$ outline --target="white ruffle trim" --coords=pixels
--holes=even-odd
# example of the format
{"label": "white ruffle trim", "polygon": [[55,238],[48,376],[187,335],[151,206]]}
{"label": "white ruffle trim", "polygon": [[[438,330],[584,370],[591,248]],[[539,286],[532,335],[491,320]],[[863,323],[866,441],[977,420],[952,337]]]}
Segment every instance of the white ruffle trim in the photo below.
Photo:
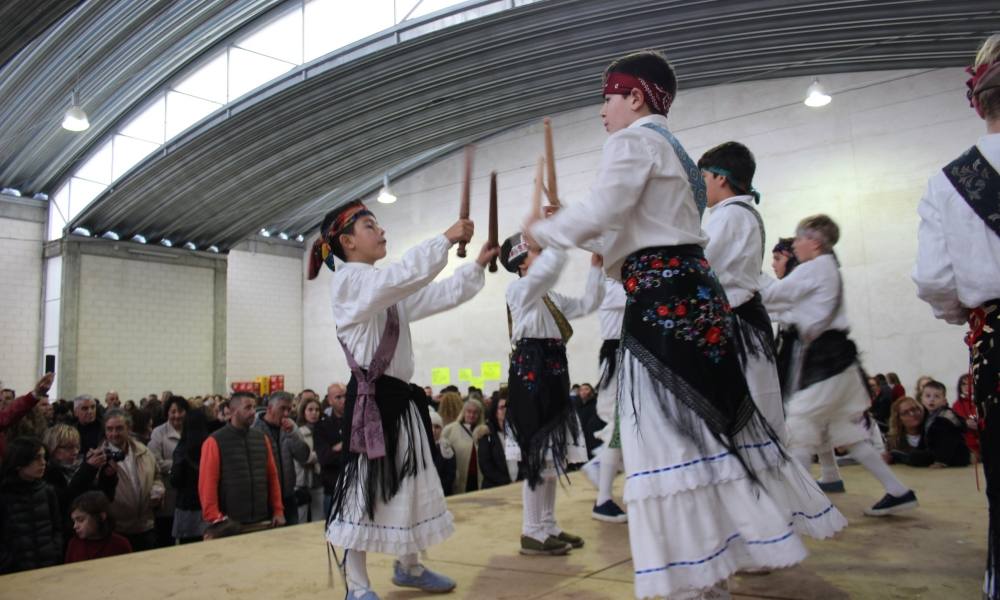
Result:
{"label": "white ruffle trim", "polygon": [[406,527],[379,524],[367,520],[353,521],[336,520],[330,523],[326,533],[327,540],[335,546],[361,551],[387,554],[399,556],[404,554],[417,553],[450,537],[454,532],[453,516],[449,510]]}

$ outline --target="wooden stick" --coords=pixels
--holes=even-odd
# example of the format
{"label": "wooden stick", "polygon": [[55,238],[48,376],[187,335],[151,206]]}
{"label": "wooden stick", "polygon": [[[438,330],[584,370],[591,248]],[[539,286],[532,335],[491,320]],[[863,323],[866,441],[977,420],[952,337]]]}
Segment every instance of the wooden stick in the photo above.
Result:
{"label": "wooden stick", "polygon": [[546,117],[543,122],[544,126],[545,156],[547,167],[547,190],[549,203],[553,206],[558,207],[561,205],[558,197],[557,188],[552,127],[550,118]]}
{"label": "wooden stick", "polygon": [[[498,210],[497,203],[497,174],[494,170],[490,176],[490,193],[489,216],[488,239],[488,247],[493,248],[498,247],[499,243],[498,238],[498,218],[497,214]],[[489,265],[489,271],[493,273],[497,272],[497,256],[491,258]]]}
{"label": "wooden stick", "polygon": [[535,217],[542,218],[542,192],[543,182],[542,182],[545,160],[543,156],[540,156],[537,162],[531,208]]}
{"label": "wooden stick", "polygon": [[[474,151],[474,146],[470,145],[465,147],[465,160],[464,177],[461,192],[459,219],[468,219],[470,212],[470,202],[471,180],[472,162]],[[460,258],[466,258],[466,242],[462,240],[459,244],[456,255]]]}

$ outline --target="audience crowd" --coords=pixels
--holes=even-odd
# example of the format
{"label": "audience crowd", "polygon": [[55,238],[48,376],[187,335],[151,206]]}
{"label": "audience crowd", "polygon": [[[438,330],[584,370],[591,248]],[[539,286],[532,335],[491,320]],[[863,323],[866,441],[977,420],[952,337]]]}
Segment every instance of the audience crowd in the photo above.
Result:
{"label": "audience crowd", "polygon": [[[180,544],[297,523],[325,521],[344,454],[342,435],[346,388],[342,382],[329,385],[323,397],[308,388],[297,395],[279,390],[263,398],[247,391],[185,398],[169,391],[122,403],[116,390],[107,391],[102,402],[90,394],[49,403],[52,375],[45,375],[29,393],[19,396],[11,389],[0,389],[0,574]],[[920,377],[909,395],[894,372],[867,377],[872,406],[865,417],[872,441],[888,463],[935,468],[966,466],[978,456],[982,421],[976,417],[967,373],[958,379],[950,402],[947,387],[929,376]],[[464,396],[456,386],[446,386],[436,396],[428,386],[435,464],[446,496],[510,484],[524,478],[518,464],[505,458],[506,386],[487,396],[471,385]],[[596,414],[597,390],[587,382],[572,386],[572,398],[592,457],[600,443],[593,434],[606,426]]]}

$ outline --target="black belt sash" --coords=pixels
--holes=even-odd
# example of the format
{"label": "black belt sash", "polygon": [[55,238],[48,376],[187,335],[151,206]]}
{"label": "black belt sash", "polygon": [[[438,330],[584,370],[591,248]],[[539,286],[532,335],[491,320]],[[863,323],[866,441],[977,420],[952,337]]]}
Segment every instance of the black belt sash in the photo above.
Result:
{"label": "black belt sash", "polygon": [[761,295],[758,291],[745,303],[734,309],[737,318],[736,337],[737,347],[743,361],[748,356],[763,356],[770,362],[775,362],[775,342],[770,317],[762,301]]}

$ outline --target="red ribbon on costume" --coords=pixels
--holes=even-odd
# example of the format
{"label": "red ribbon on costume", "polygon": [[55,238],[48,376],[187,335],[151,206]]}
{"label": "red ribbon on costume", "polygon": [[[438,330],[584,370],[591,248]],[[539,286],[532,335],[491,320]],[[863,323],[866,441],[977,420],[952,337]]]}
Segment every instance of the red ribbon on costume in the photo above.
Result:
{"label": "red ribbon on costume", "polygon": [[666,115],[674,99],[674,95],[657,84],[636,76],[618,72],[612,72],[608,74],[604,87],[603,94],[628,95],[632,89],[638,89],[643,92],[646,101],[656,113]]}
{"label": "red ribbon on costume", "polygon": [[974,67],[967,67],[966,72],[972,76],[966,81],[967,89],[967,97],[971,106],[982,116],[977,96],[981,92],[986,90],[1000,87],[1000,60],[992,63],[984,63]]}
{"label": "red ribbon on costume", "polygon": [[[984,330],[986,322],[986,313],[982,306],[981,307],[971,310],[968,318],[969,330],[965,337],[965,342],[969,347],[971,353],[975,344],[981,336]],[[980,416],[978,413],[978,407],[973,395],[973,367],[970,353],[970,359],[968,375],[968,396],[972,403],[972,407],[977,425],[980,423]],[[975,476],[977,491],[980,491],[980,485],[977,458],[975,453],[971,453],[972,457],[973,469]],[[976,431],[978,436],[979,430]]]}

